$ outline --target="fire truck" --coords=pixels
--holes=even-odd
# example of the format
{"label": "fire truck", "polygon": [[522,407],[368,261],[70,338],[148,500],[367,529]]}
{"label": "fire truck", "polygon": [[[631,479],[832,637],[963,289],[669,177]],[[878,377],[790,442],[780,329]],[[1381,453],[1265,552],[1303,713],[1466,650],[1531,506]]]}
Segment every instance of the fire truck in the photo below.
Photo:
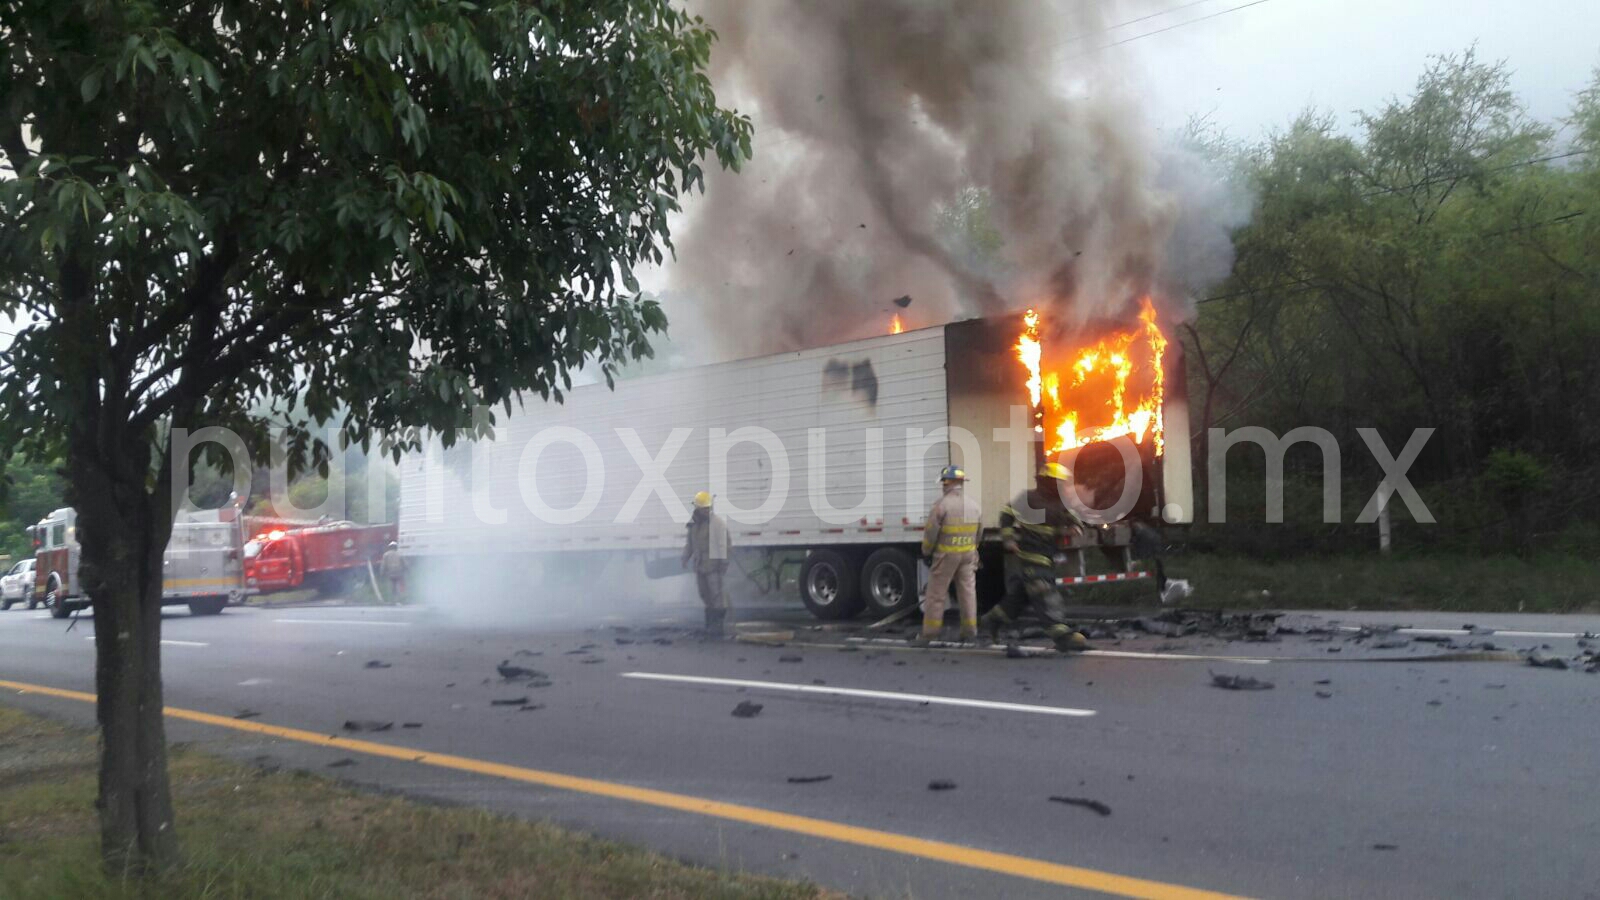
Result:
{"label": "fire truck", "polygon": [[[242,525],[223,511],[210,510],[181,515],[175,523],[163,559],[162,605],[187,605],[194,615],[215,615],[227,605],[239,601],[248,593],[241,565]],[[80,548],[76,536],[76,512],[70,508],[60,508],[29,529],[35,549],[35,596],[40,596],[53,617],[60,619],[90,605],[90,598],[83,592],[79,577]]]}
{"label": "fire truck", "polygon": [[245,583],[253,592],[266,593],[310,588],[325,596],[346,592],[366,576],[368,565],[377,561],[397,535],[396,524],[358,525],[349,521],[325,523],[296,523],[284,520],[248,519],[253,535],[243,546]]}
{"label": "fire truck", "polygon": [[[1033,314],[967,320],[822,347],[574,388],[560,404],[529,399],[496,423],[493,440],[430,443],[401,462],[400,553],[439,583],[518,591],[554,571],[580,571],[571,593],[580,597],[589,572],[640,559],[649,578],[680,573],[686,499],[703,489],[717,493],[716,510],[728,520],[737,567],[769,590],[794,576],[801,602],[818,618],[885,617],[905,611],[918,600],[920,539],[942,466],[961,465],[984,512],[979,601],[995,602],[1004,589],[997,514],[1047,459],[1067,458],[1085,506],[1107,510],[1119,496],[1131,499],[1115,521],[1082,532],[1060,549],[1058,574],[1068,589],[1125,581],[1164,582],[1151,558],[1167,541],[1162,532],[1193,521],[1189,420],[1180,345],[1164,336],[1147,301],[1123,320],[1094,323],[1049,322]],[[679,509],[645,493],[640,452],[669,459],[655,474],[658,493],[676,498]]]}

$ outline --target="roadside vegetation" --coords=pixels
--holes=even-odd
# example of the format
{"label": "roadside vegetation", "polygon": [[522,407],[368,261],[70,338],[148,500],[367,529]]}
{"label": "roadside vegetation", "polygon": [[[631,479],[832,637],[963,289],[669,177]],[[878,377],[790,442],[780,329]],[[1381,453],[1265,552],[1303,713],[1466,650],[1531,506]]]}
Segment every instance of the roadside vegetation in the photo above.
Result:
{"label": "roadside vegetation", "polygon": [[[1227,521],[1194,527],[1191,547],[1222,555],[1205,565],[1227,579],[1264,579],[1279,571],[1286,587],[1343,604],[1455,604],[1514,609],[1530,600],[1565,609],[1596,572],[1580,562],[1593,556],[1600,527],[1600,359],[1600,235],[1600,69],[1577,91],[1568,117],[1554,123],[1534,120],[1511,88],[1511,67],[1468,52],[1434,59],[1411,92],[1348,119],[1310,109],[1265,139],[1244,143],[1197,126],[1191,140],[1251,203],[1248,223],[1232,233],[1235,263],[1226,281],[1200,292],[1197,319],[1179,329],[1186,352],[1201,518],[1206,512],[1208,429],[1263,426],[1280,436],[1304,425],[1328,429],[1338,443],[1331,467],[1343,475],[1342,516],[1325,523],[1321,499],[1322,449],[1300,442],[1286,455],[1283,522],[1267,523],[1263,451],[1247,442],[1227,452]],[[1396,455],[1417,428],[1436,428],[1408,473],[1437,523],[1414,522],[1399,497],[1393,499],[1395,553],[1432,559],[1374,562],[1379,537],[1373,524],[1353,524],[1384,474],[1358,432],[1375,428]],[[1338,590],[1314,590],[1322,570],[1343,575]]]}
{"label": "roadside vegetation", "polygon": [[467,809],[435,806],[351,790],[318,776],[243,766],[176,746],[170,761],[173,794],[183,831],[185,856],[178,867],[148,879],[118,879],[98,866],[98,827],[93,806],[97,762],[94,734],[12,709],[0,709],[0,896],[17,900],[75,897],[132,898],[422,897],[427,898],[616,897],[810,898],[824,896],[815,886],[691,867],[659,855],[556,828]]}

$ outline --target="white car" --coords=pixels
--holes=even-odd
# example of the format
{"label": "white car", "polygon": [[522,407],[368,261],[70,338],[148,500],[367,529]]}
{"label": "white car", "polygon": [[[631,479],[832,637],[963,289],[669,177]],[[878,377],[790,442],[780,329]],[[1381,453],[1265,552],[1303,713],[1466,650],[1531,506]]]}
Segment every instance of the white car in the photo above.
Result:
{"label": "white car", "polygon": [[12,605],[19,602],[25,602],[30,610],[37,604],[34,598],[35,576],[35,559],[31,557],[18,562],[0,578],[0,610],[9,610]]}

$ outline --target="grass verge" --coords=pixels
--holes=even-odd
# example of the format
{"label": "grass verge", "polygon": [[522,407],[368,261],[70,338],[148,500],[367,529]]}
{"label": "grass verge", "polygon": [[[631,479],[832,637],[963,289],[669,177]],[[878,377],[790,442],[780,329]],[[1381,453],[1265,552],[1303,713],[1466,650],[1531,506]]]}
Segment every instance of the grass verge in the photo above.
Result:
{"label": "grass verge", "polygon": [[1192,581],[1196,592],[1184,605],[1237,608],[1412,610],[1563,613],[1600,611],[1600,599],[1593,586],[1600,581],[1600,562],[1572,557],[1548,557],[1529,562],[1511,557],[1435,556],[1423,557],[1314,557],[1277,562],[1191,553],[1168,560],[1169,575]]}
{"label": "grass verge", "polygon": [[94,734],[0,706],[0,898],[388,898],[639,897],[810,898],[824,895],[812,885],[692,867],[653,853],[543,825],[464,808],[440,807],[352,790],[327,779],[297,771],[271,771],[236,764],[177,746],[171,757],[171,779],[186,862],[177,870],[146,880],[107,877],[99,867],[95,815],[96,750]]}

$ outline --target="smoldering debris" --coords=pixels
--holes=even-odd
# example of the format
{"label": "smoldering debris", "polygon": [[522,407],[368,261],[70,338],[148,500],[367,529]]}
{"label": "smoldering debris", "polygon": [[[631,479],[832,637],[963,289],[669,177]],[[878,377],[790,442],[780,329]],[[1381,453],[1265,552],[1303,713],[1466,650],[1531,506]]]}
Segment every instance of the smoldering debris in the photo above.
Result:
{"label": "smoldering debris", "polygon": [[1274,688],[1274,683],[1248,676],[1208,673],[1211,677],[1212,686],[1235,691],[1252,691],[1269,690]]}
{"label": "smoldering debris", "polygon": [[1111,807],[1102,802],[1088,798],[1060,796],[1049,796],[1051,802],[1080,807],[1091,810],[1101,816],[1111,816]]}

